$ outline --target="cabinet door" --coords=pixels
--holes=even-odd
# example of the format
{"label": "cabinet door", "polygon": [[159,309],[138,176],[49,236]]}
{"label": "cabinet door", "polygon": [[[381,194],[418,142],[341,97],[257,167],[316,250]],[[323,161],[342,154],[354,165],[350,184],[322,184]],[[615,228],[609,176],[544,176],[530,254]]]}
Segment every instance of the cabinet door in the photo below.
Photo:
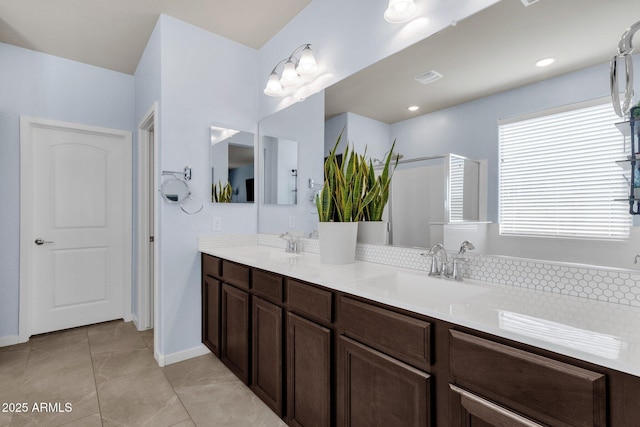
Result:
{"label": "cabinet door", "polygon": [[220,301],[221,283],[217,280],[205,276],[203,279],[202,298],[202,341],[216,356],[220,357],[220,348],[219,344],[220,330]]}
{"label": "cabinet door", "polygon": [[331,426],[331,347],[332,331],[315,323],[291,313],[287,313],[287,402],[288,424],[292,426],[317,427]]}
{"label": "cabinet door", "polygon": [[277,415],[282,416],[283,392],[283,373],[282,308],[254,296],[252,308],[252,333],[253,339],[252,344],[252,381],[251,388]]}
{"label": "cabinet door", "polygon": [[406,364],[341,335],[338,342],[338,391],[337,395],[338,415],[338,426],[388,427],[393,426],[412,427],[422,427],[430,425],[430,410],[431,406],[430,379],[429,375]]}
{"label": "cabinet door", "polygon": [[221,303],[222,312],[221,331],[221,360],[228,368],[246,384],[249,384],[249,294],[246,292],[226,284],[222,284]]}
{"label": "cabinet door", "polygon": [[542,427],[543,425],[522,416],[460,388],[454,385],[450,385],[451,391],[451,426],[470,427]]}

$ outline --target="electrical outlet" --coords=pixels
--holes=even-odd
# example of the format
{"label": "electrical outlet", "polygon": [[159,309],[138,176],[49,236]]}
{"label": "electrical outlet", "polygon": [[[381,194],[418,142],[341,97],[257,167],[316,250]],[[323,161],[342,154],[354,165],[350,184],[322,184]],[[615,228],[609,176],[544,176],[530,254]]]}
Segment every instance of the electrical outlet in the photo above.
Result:
{"label": "electrical outlet", "polygon": [[295,216],[289,216],[289,228],[295,228],[296,224],[296,220]]}
{"label": "electrical outlet", "polygon": [[212,225],[213,231],[220,231],[221,229],[221,217],[213,217],[213,221]]}

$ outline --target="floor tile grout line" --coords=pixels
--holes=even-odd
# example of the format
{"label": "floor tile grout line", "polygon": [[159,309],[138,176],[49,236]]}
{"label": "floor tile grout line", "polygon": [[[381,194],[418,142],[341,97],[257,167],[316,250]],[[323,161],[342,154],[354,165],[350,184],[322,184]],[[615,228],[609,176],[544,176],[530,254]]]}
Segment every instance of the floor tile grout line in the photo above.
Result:
{"label": "floor tile grout line", "polygon": [[94,386],[96,394],[96,398],[98,403],[98,412],[100,416],[101,427],[102,426],[104,427],[104,424],[102,414],[102,406],[100,401],[100,397],[98,392],[96,376],[94,363],[93,356],[91,349],[91,340],[89,336],[89,329],[87,326],[87,336],[89,351],[89,355],[91,362],[92,369],[94,381]]}
{"label": "floor tile grout line", "polygon": [[162,374],[178,399],[185,410],[185,411],[189,416],[189,418],[196,427],[197,427],[197,425],[193,419],[192,415],[191,414],[187,408],[185,404],[176,390],[174,386],[166,375],[164,371],[164,368],[160,368]]}

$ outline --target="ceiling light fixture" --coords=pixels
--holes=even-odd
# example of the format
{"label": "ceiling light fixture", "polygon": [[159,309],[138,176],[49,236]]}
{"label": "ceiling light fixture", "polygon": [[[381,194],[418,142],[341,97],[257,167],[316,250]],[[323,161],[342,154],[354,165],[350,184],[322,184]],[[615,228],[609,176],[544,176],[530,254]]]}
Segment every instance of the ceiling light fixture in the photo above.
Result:
{"label": "ceiling light fixture", "polygon": [[408,109],[408,110],[412,112],[419,110],[419,106],[413,105],[406,108]]}
{"label": "ceiling light fixture", "polygon": [[[303,44],[294,50],[289,57],[282,60],[276,64],[270,75],[264,91],[265,95],[276,97],[282,96],[286,93],[284,87],[295,87],[308,80],[317,74],[318,70],[317,64],[314,56],[309,44]],[[277,68],[284,63],[281,76],[278,75]]]}
{"label": "ceiling light fixture", "polygon": [[384,14],[384,19],[391,23],[401,23],[405,22],[409,20],[415,15],[417,11],[417,7],[413,0],[389,0],[389,4]]}
{"label": "ceiling light fixture", "polygon": [[537,61],[536,61],[535,65],[538,67],[545,67],[550,65],[555,62],[555,58],[548,57],[550,58],[544,58]]}

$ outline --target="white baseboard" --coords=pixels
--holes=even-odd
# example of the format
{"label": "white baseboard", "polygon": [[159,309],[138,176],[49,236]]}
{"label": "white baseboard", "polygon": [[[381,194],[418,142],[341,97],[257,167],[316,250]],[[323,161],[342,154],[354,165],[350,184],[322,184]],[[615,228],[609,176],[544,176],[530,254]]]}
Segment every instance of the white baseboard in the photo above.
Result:
{"label": "white baseboard", "polygon": [[19,336],[17,335],[14,335],[10,336],[0,337],[0,347],[2,347],[14,345],[20,343]]}
{"label": "white baseboard", "polygon": [[196,357],[210,353],[210,350],[205,346],[201,344],[201,345],[182,351],[174,353],[167,355],[162,355],[158,353],[154,352],[154,356],[156,360],[161,367],[172,364],[176,363]]}
{"label": "white baseboard", "polygon": [[140,328],[139,322],[137,316],[134,315],[136,314],[132,314],[131,319],[131,320],[138,331],[142,331],[143,329]]}

